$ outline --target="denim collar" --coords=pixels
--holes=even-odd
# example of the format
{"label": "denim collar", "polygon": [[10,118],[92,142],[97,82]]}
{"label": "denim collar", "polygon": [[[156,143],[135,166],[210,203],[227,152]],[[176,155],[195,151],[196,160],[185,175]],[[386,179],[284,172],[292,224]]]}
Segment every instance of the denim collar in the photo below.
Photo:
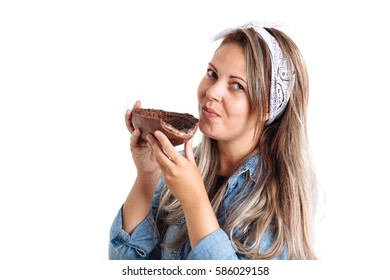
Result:
{"label": "denim collar", "polygon": [[[261,158],[259,154],[251,154],[236,172],[228,179],[228,183],[227,188],[225,192],[224,198],[223,205],[225,209],[229,209],[234,201],[236,201],[238,196],[243,196],[248,195],[255,185],[259,177],[258,171]],[[225,210],[218,218],[221,222],[224,221],[229,210]]]}
{"label": "denim collar", "polygon": [[260,155],[258,154],[252,154],[252,155],[248,157],[248,158],[243,164],[230,178],[231,179],[235,178],[247,172],[249,173],[249,178],[254,181],[256,180],[255,172],[260,162]]}

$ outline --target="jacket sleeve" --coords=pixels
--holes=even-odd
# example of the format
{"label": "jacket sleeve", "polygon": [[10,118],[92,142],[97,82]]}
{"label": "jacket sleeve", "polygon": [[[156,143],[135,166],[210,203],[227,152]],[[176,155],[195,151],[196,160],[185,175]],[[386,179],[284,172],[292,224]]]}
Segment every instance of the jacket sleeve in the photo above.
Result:
{"label": "jacket sleeve", "polygon": [[[213,232],[200,241],[191,251],[188,256],[188,259],[193,260],[235,260],[246,259],[244,255],[237,254],[234,243],[230,240],[227,233],[221,229],[217,229],[217,230]],[[260,245],[259,251],[264,252],[268,250],[272,245],[273,241],[273,232],[267,230]],[[287,249],[285,249],[282,254],[276,257],[275,259],[287,259]]]}
{"label": "jacket sleeve", "polygon": [[226,232],[221,229],[217,229],[217,230],[213,232],[201,240],[191,251],[188,256],[188,259],[193,260],[238,260],[239,258]]}
{"label": "jacket sleeve", "polygon": [[159,197],[164,184],[161,178],[160,179],[153,198],[151,210],[147,217],[137,226],[131,234],[128,234],[122,227],[122,206],[119,210],[113,222],[110,230],[109,253],[109,260],[143,260],[150,259],[152,252],[159,243],[160,237],[157,228],[155,219],[159,202]]}

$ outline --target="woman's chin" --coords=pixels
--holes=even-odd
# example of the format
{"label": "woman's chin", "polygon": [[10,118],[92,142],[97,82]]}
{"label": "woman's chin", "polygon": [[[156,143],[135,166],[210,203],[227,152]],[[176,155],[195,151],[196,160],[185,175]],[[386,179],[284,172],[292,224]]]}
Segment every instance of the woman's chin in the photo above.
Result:
{"label": "woman's chin", "polygon": [[207,124],[201,124],[199,125],[199,129],[202,133],[202,134],[212,139],[217,139],[218,137],[218,133],[216,133],[215,129],[211,129],[213,128],[209,125]]}

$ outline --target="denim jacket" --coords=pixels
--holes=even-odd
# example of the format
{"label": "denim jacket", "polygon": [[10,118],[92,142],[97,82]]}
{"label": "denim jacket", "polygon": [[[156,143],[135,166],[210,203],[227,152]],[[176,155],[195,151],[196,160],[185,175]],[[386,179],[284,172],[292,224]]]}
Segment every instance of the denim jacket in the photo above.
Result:
{"label": "denim jacket", "polygon": [[[235,249],[235,245],[231,241],[228,234],[220,228],[211,233],[203,239],[192,249],[188,241],[180,249],[171,249],[162,247],[161,250],[157,250],[158,245],[161,241],[165,243],[174,240],[180,231],[184,221],[169,226],[164,236],[160,237],[156,224],[155,218],[159,202],[159,197],[165,183],[160,179],[153,198],[151,211],[147,217],[138,225],[130,235],[122,229],[122,207],[119,211],[113,222],[110,231],[109,254],[109,259],[141,260],[152,259],[169,259],[178,260],[182,259],[197,260],[224,260],[245,259],[245,256],[238,254]],[[228,185],[221,209],[217,214],[218,223],[222,226],[225,220],[224,216],[228,213],[229,206],[236,200],[237,194],[241,191],[247,180],[251,180],[251,188],[254,184],[254,173],[258,164],[260,164],[260,156],[254,155],[249,158],[236,173],[228,179]],[[261,252],[268,250],[272,245],[274,237],[273,231],[268,230],[263,237],[259,250]],[[275,259],[287,259],[287,249]]]}

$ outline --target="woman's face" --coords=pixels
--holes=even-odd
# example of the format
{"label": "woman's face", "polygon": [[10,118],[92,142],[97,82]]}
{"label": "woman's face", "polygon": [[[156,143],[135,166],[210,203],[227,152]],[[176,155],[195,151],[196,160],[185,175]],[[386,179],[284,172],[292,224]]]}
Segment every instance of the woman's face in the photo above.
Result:
{"label": "woman's face", "polygon": [[248,87],[247,82],[245,53],[243,49],[240,45],[233,43],[229,43],[223,45],[218,48],[208,66],[206,74],[199,84],[198,91],[199,117],[199,129],[206,135],[211,138],[222,141],[239,141],[248,140],[249,144],[253,139],[255,129],[254,122],[255,117],[251,111],[247,94]]}

